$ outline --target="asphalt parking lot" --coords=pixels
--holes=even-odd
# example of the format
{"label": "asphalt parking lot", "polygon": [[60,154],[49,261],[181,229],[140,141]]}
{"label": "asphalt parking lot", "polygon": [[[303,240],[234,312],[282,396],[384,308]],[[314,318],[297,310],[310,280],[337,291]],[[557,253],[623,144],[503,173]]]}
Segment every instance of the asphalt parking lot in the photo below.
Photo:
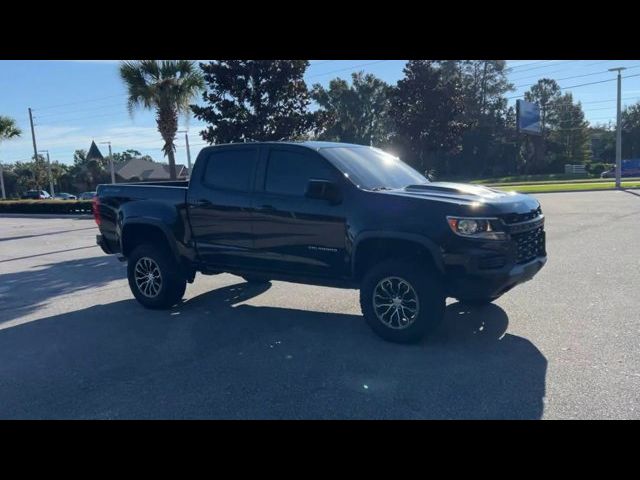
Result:
{"label": "asphalt parking lot", "polygon": [[638,190],[538,195],[546,217],[548,264],[533,280],[514,289],[491,306],[468,308],[449,300],[444,326],[432,337],[418,345],[406,346],[385,343],[371,332],[360,315],[357,291],[274,282],[256,289],[234,275],[199,276],[188,286],[184,304],[170,311],[146,311],[132,298],[125,277],[125,265],[95,246],[96,229],[92,219],[0,217],[0,418],[112,419],[131,418],[319,419],[324,418],[424,419],[431,418],[573,418],[640,419],[640,194]]}

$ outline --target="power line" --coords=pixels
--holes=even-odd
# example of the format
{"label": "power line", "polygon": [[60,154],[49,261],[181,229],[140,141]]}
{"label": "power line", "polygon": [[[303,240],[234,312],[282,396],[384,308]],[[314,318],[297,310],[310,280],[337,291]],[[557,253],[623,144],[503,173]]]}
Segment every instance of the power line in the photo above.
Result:
{"label": "power line", "polygon": [[112,107],[116,107],[116,106],[121,108],[126,107],[126,104],[121,102],[117,103],[111,103],[103,105],[99,105],[86,108],[68,110],[63,112],[57,112],[41,114],[36,115],[37,118],[45,118],[52,117],[63,116],[80,112],[93,111],[100,109],[108,108]]}
{"label": "power line", "polygon": [[[537,75],[531,75],[526,77],[522,77],[517,79],[512,79],[512,81],[516,81],[523,80],[529,78],[533,78],[537,77],[539,78],[542,76],[539,74],[535,74]],[[552,72],[545,72],[545,74],[541,77],[543,78],[548,78],[548,75],[566,71],[566,69],[562,69]],[[578,75],[571,77],[565,77],[568,78],[579,78],[577,77],[600,73],[600,70],[599,72],[595,72],[582,75]],[[584,66],[584,68],[588,67],[589,66]],[[603,72],[608,72],[608,70],[607,70]],[[517,89],[520,86],[516,86]],[[560,80],[562,79],[558,79],[556,80]]]}
{"label": "power line", "polygon": [[538,61],[524,64],[520,64],[512,67],[508,67],[507,70],[513,70],[519,68],[542,63],[546,63],[553,62],[553,60],[541,60],[543,61]]}
{"label": "power line", "polygon": [[38,123],[35,125],[58,125],[66,123],[75,121],[88,119],[108,117],[112,117],[118,115],[123,115],[125,112],[116,112],[112,113],[103,114],[78,117],[53,121],[53,122],[45,120],[45,123]]}
{"label": "power line", "polygon": [[[611,73],[607,70],[603,71],[600,71],[586,74],[578,75],[567,77],[555,79],[552,79],[556,81],[561,81],[569,79],[579,78],[591,76],[596,75],[609,74]],[[520,85],[515,86],[514,88],[519,88],[531,86],[538,84],[536,83]],[[627,68],[627,70],[638,68],[640,68],[640,65],[635,65]]]}
{"label": "power line", "polygon": [[[581,84],[563,87],[561,85],[560,89],[568,89],[581,87],[591,85],[616,81],[616,80],[617,79],[614,78],[610,79],[599,81],[592,82]],[[506,98],[508,99],[515,99],[524,97],[524,94],[516,96],[508,97]],[[625,78],[629,78],[634,76],[629,76],[631,77],[623,77]]]}
{"label": "power line", "polygon": [[554,63],[550,65],[547,65],[534,67],[517,72],[520,73],[524,73],[522,72],[533,70],[542,68],[546,68],[550,67],[564,64],[572,62],[576,62],[576,60],[569,60],[565,61]]}
{"label": "power line", "polygon": [[[537,73],[533,75],[529,75],[522,77],[512,78],[508,79],[515,82],[516,81],[524,80],[529,78],[542,77],[552,74],[562,72],[572,67],[566,67],[559,70],[551,71],[552,72]],[[607,60],[601,61],[584,65],[578,65],[574,68],[588,68],[592,66],[598,65],[610,62]],[[549,66],[555,66],[559,64],[548,65]]]}
{"label": "power line", "polygon": [[329,75],[331,74],[349,70],[354,70],[361,67],[369,66],[377,64],[384,62],[388,62],[390,60],[379,60],[373,62],[365,63],[331,71],[320,74],[313,75],[308,77],[309,78],[313,78],[321,76]]}
{"label": "power line", "polygon": [[62,104],[45,106],[43,107],[38,107],[37,109],[33,109],[34,111],[39,110],[37,111],[48,109],[56,108],[64,106],[82,104],[110,98],[114,98],[128,96],[128,92],[123,94],[116,95],[94,98],[90,99]]}
{"label": "power line", "polygon": [[324,60],[326,61],[317,62],[319,63],[314,63],[309,66],[309,68],[311,68],[326,64],[331,62],[335,62],[337,60]]}

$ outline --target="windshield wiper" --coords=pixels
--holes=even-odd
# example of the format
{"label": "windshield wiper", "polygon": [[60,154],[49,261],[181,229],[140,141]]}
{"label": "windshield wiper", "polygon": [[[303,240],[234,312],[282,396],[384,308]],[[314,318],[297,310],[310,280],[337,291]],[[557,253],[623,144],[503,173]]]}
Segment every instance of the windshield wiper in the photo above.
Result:
{"label": "windshield wiper", "polygon": [[382,186],[378,186],[380,187],[376,187],[369,189],[372,191],[390,190],[392,190],[393,189],[388,187]]}

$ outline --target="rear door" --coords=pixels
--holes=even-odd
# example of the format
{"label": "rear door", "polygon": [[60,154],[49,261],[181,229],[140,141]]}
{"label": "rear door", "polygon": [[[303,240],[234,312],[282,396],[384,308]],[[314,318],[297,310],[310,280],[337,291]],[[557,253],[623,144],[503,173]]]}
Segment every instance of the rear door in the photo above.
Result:
{"label": "rear door", "polygon": [[255,211],[253,227],[256,262],[260,269],[300,275],[340,277],[346,274],[345,248],[346,244],[346,226],[344,204],[332,205],[326,200],[306,198],[305,193],[310,179],[328,180],[342,186],[340,173],[325,159],[316,152],[306,148],[276,145],[264,149],[253,203]]}
{"label": "rear door", "polygon": [[203,157],[204,165],[198,165],[191,180],[188,195],[189,214],[193,237],[199,257],[207,266],[214,267],[218,266],[246,268],[251,262],[251,253],[253,245],[251,224],[252,193],[258,157],[258,146],[249,145],[214,148],[207,157]]}

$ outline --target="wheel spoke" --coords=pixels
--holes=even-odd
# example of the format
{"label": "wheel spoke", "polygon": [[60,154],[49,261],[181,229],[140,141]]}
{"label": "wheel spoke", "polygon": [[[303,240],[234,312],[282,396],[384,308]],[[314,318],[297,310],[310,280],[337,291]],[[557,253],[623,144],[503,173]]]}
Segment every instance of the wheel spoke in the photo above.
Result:
{"label": "wheel spoke", "polygon": [[148,257],[142,257],[137,262],[134,269],[134,279],[140,293],[148,297],[152,298],[158,295],[162,287],[162,275],[159,265],[152,259]]}
{"label": "wheel spoke", "polygon": [[373,301],[374,311],[379,320],[388,327],[394,329],[403,329],[408,327],[416,320],[419,310],[419,303],[417,293],[411,284],[403,278],[397,277],[387,277],[378,282],[373,292]]}

